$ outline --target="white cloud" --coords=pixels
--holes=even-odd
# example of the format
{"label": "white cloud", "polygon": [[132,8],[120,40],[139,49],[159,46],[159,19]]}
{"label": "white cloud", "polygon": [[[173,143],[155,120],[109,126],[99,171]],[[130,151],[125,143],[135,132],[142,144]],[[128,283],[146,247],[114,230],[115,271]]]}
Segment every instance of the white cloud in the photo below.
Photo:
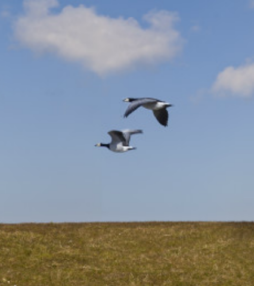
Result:
{"label": "white cloud", "polygon": [[191,31],[195,32],[199,32],[201,29],[202,28],[198,25],[194,25],[191,27]]}
{"label": "white cloud", "polygon": [[224,95],[228,94],[243,97],[251,97],[254,93],[254,63],[250,63],[252,64],[247,64],[236,68],[232,67],[228,67],[218,74],[217,78],[213,86],[212,90],[220,95]]}
{"label": "white cloud", "polygon": [[250,8],[254,8],[254,0],[250,0],[249,2]]}
{"label": "white cloud", "polygon": [[0,13],[0,17],[3,18],[7,19],[11,19],[11,9],[9,5],[3,5],[5,6],[1,7]]}
{"label": "white cloud", "polygon": [[36,52],[52,52],[65,59],[72,61],[80,62],[84,67],[100,74],[128,69],[139,64],[152,64],[174,58],[181,49],[182,45],[182,40],[180,34],[175,30],[174,25],[178,19],[177,14],[165,11],[152,12],[144,16],[144,20],[150,24],[149,28],[142,28],[136,20],[132,18],[125,19],[121,18],[111,18],[107,16],[98,15],[93,8],[88,8],[83,5],[77,7],[69,6],[64,7],[57,15],[50,12],[50,8],[58,6],[58,0],[27,0],[24,2],[25,14],[17,19],[15,23],[15,34],[17,39],[25,46]]}

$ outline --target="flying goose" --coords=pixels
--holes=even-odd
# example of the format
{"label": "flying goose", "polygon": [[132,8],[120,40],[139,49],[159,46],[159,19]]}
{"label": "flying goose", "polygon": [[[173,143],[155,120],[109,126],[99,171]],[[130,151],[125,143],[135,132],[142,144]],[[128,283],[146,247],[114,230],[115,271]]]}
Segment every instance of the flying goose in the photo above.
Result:
{"label": "flying goose", "polygon": [[126,102],[130,102],[130,103],[124,115],[124,117],[126,117],[134,111],[141,106],[142,106],[148,109],[152,110],[154,115],[160,124],[164,126],[167,126],[168,120],[168,112],[166,108],[172,106],[172,104],[168,103],[167,102],[152,98],[127,98],[122,101]]}
{"label": "flying goose", "polygon": [[104,143],[99,143],[94,146],[101,147],[106,147],[110,150],[114,152],[125,152],[129,150],[133,150],[137,148],[130,146],[129,145],[131,135],[140,133],[144,133],[143,132],[142,130],[124,130],[120,131],[116,130],[112,130],[107,133],[112,137],[111,143],[106,144]]}

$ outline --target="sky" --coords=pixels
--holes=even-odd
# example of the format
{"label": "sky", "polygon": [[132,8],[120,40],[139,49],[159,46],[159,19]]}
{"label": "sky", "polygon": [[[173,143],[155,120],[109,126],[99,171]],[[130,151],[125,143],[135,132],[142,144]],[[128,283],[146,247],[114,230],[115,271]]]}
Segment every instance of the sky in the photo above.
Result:
{"label": "sky", "polygon": [[[47,222],[161,221],[252,221],[254,217],[254,146],[254,1],[225,0],[221,1],[147,0],[129,1],[103,0],[2,0],[0,4],[0,159],[0,223]],[[125,97],[153,97],[170,103],[168,127],[163,127],[157,122],[151,111],[140,108],[126,118],[122,117],[129,103],[122,102]],[[110,143],[109,130],[142,129],[144,133],[131,136],[131,145],[138,149],[121,154],[112,152],[105,148],[94,147],[96,143]]]}

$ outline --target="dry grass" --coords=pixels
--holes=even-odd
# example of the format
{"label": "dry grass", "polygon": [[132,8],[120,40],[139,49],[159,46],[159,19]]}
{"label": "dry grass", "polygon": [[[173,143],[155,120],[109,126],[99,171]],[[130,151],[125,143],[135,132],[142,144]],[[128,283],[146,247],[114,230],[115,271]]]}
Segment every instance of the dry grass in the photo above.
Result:
{"label": "dry grass", "polygon": [[104,223],[36,224],[0,225],[0,285],[35,286],[88,286],[93,285],[97,286],[152,285],[196,286],[215,285],[221,286],[232,285],[254,285],[254,223],[235,223],[167,222],[163,223],[155,222],[153,223]]}

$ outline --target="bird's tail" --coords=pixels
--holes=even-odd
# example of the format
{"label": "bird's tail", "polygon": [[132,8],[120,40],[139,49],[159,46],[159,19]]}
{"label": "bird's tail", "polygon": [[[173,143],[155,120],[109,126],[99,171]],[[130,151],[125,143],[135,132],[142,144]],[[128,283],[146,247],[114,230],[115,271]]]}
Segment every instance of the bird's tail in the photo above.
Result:
{"label": "bird's tail", "polygon": [[128,150],[136,150],[138,148],[135,147],[129,146]]}

